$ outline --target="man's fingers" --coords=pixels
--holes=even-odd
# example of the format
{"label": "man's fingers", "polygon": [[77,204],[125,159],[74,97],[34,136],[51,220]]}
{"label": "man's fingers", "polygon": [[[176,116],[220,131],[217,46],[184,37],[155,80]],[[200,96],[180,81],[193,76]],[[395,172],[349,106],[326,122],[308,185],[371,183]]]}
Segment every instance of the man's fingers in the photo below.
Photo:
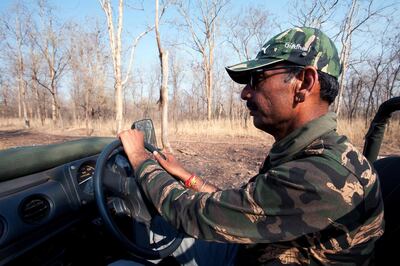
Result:
{"label": "man's fingers", "polygon": [[164,157],[163,159],[162,157],[157,151],[153,151],[153,154],[157,161],[161,163],[161,161],[164,161]]}
{"label": "man's fingers", "polygon": [[161,150],[162,154],[165,156],[165,160],[169,161],[173,161],[174,159],[174,157],[170,150],[164,148],[164,149]]}
{"label": "man's fingers", "polygon": [[121,132],[117,133],[117,137],[120,138],[121,138],[121,136],[126,134],[127,133],[126,130],[122,130],[124,131],[119,131]]}
{"label": "man's fingers", "polygon": [[167,156],[171,154],[170,150],[169,150],[165,148],[164,148],[160,151],[166,156]]}

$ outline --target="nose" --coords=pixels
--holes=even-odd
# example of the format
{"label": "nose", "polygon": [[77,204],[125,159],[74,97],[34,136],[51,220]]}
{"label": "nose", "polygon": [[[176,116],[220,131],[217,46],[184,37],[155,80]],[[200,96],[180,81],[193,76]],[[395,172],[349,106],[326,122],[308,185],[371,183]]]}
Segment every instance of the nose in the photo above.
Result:
{"label": "nose", "polygon": [[241,95],[241,99],[243,100],[247,100],[251,98],[252,89],[251,88],[249,84],[247,84],[242,90]]}

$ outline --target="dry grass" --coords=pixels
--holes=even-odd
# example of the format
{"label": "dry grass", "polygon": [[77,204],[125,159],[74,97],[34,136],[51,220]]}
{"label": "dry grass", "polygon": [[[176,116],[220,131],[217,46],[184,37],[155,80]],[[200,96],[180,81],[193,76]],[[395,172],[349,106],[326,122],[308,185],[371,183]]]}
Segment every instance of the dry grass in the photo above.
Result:
{"label": "dry grass", "polygon": [[[346,120],[342,120],[338,122],[338,133],[348,136],[352,143],[359,147],[363,147],[364,142],[365,138],[365,133],[366,135],[368,129],[365,125],[365,121],[362,119],[358,119],[350,123]],[[393,120],[389,125],[385,133],[384,138],[382,145],[381,152],[388,154],[400,154],[400,121]]]}
{"label": "dry grass", "polygon": [[338,133],[342,135],[346,135],[352,142],[354,144],[357,146],[361,146],[364,142],[364,138],[368,128],[365,127],[365,124],[363,120],[359,119],[360,120],[356,120],[351,123],[350,123],[346,120],[339,120],[338,123]]}
{"label": "dry grass", "polygon": [[236,120],[232,121],[228,119],[219,119],[221,120],[203,121],[182,121],[172,124],[170,131],[170,135],[179,138],[183,139],[198,138],[202,138],[205,140],[210,139],[233,138],[237,138],[266,139],[272,143],[274,138],[257,129],[253,126],[252,121],[248,121],[246,128],[243,121]]}
{"label": "dry grass", "polygon": [[[244,125],[244,122],[238,120],[232,121],[228,119],[223,120],[201,121],[183,120],[176,123],[170,123],[169,135],[171,140],[191,140],[208,142],[217,141],[262,141],[263,143],[272,144],[273,138],[257,129],[252,124],[252,120],[249,119],[247,129]],[[87,136],[84,122],[75,124],[69,124],[65,123],[63,128],[52,125],[51,121],[46,121],[43,127],[39,121],[31,120],[31,130],[59,135],[82,136]],[[362,147],[364,142],[364,137],[367,131],[363,120],[359,119],[350,123],[345,120],[340,120],[338,124],[338,132],[349,137],[349,138],[357,147]],[[393,121],[387,131],[385,135],[383,146],[383,150],[389,153],[399,153],[400,149],[400,125],[399,121]],[[94,136],[115,136],[114,123],[113,119],[105,121],[93,121],[91,135]],[[23,129],[23,121],[16,119],[6,119],[2,118],[0,121],[0,128],[4,130]],[[159,134],[160,130],[160,125],[155,121],[156,132]],[[123,128],[130,128],[131,123],[126,122]]]}

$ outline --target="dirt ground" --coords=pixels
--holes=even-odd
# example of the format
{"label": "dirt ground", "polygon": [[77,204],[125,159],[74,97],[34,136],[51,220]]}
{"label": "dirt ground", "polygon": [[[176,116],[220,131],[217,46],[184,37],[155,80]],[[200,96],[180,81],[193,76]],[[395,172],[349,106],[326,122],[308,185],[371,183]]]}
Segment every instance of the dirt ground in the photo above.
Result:
{"label": "dirt ground", "polygon": [[56,135],[39,132],[31,130],[15,129],[10,130],[0,130],[0,150],[5,149],[11,147],[21,146],[42,145],[50,144],[54,143],[63,142],[79,138],[75,136],[70,136]]}
{"label": "dirt ground", "polygon": [[[188,140],[172,140],[171,145],[177,158],[186,168],[221,188],[230,188],[239,186],[256,174],[268,151],[270,146],[259,139],[249,138],[232,138],[229,137],[216,139],[208,138],[206,142],[200,138]],[[63,142],[79,138],[79,136],[56,135],[30,130],[0,130],[0,150],[10,147],[33,145],[42,145]]]}
{"label": "dirt ground", "polygon": [[246,138],[242,139],[235,139],[227,139],[226,142],[220,141],[174,141],[170,142],[174,149],[174,153],[177,158],[185,167],[198,175],[203,177],[220,188],[228,188],[237,187],[241,185],[256,174],[266,155],[271,147],[260,140]]}

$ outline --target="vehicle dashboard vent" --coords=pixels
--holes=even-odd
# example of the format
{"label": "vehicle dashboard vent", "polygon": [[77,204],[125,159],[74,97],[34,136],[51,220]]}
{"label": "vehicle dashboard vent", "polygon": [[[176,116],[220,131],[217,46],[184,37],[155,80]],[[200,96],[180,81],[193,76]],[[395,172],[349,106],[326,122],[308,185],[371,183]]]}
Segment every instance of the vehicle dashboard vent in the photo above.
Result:
{"label": "vehicle dashboard vent", "polygon": [[25,222],[31,224],[37,224],[41,222],[46,219],[49,215],[51,207],[49,200],[45,197],[41,195],[33,195],[23,200],[19,208],[20,212],[21,219]]}

